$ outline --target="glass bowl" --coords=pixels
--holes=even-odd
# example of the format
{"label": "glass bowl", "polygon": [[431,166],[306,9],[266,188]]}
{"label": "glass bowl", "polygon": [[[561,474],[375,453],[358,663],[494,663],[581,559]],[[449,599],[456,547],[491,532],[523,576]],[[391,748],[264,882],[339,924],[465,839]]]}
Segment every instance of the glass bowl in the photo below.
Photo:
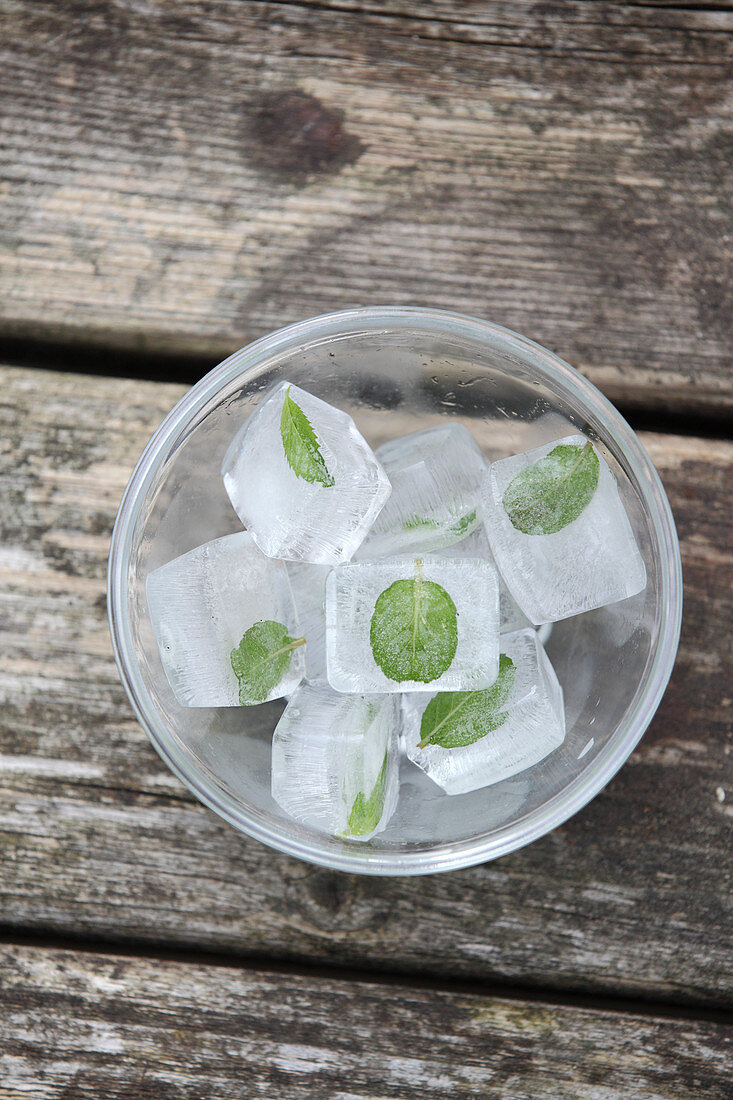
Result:
{"label": "glass bowl", "polygon": [[[368,308],[325,315],[282,329],[233,354],[192,388],[159,427],[142,454],[124,494],[113,533],[109,566],[109,616],[117,664],[134,709],[160,756],[200,800],[241,831],[281,851],[323,866],[368,874],[414,874],[450,870],[484,862],[525,845],[563,822],[597,794],[626,760],[653,717],[671,673],[679,637],[682,595],[679,547],[671,511],[657,472],[633,431],[597,389],[570,366],[537,344],[497,325],[448,312],[410,308]],[[146,604],[145,583],[149,571],[206,541],[242,529],[220,480],[220,464],[231,438],[270,387],[284,378],[349,412],[372,448],[395,436],[454,420],[466,425],[491,461],[576,432],[586,433],[604,455],[615,476],[647,568],[647,588],[633,598],[539,629],[565,694],[568,732],[563,746],[533,768],[493,786],[459,796],[446,796],[409,761],[402,761],[399,805],[386,830],[366,843],[321,835],[289,818],[270,797],[270,744],[284,701],[243,708],[195,709],[177,705],[161,666]]]}

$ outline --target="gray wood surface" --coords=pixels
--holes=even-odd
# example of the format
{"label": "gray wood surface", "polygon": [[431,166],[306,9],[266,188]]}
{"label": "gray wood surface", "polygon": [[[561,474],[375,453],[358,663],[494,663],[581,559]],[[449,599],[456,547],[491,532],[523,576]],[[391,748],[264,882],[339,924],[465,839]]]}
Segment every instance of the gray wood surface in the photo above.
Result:
{"label": "gray wood surface", "polygon": [[729,1003],[733,992],[731,846],[733,819],[730,674],[731,587],[730,500],[733,443],[647,434],[642,437],[666,484],[680,530],[686,584],[683,642],[672,682],[653,725],[628,763],[602,794],[565,826],[513,856],[460,873],[417,880],[367,880],[309,867],[243,838],[195,802],[161,763],[132,715],[111,657],[105,610],[105,567],[111,524],[128,474],[148,436],[183,391],[177,386],[4,369],[0,382],[0,919],[7,929],[206,948],[218,952],[429,974],[708,1003]]}
{"label": "gray wood surface", "polygon": [[663,1018],[431,990],[164,961],[22,947],[0,948],[3,982],[0,1021],[0,1097],[4,1100],[174,1100],[234,1098],[350,1100],[357,1097],[391,1099],[481,1097],[508,1100],[645,1098],[676,1100],[728,1098],[733,1058],[733,1029],[714,1022]]}
{"label": "gray wood surface", "polygon": [[394,3],[386,6],[359,1],[274,3],[190,0],[91,4],[83,0],[3,0],[0,48],[5,98],[0,134],[0,337],[200,353],[215,360],[253,337],[289,321],[335,308],[383,303],[432,304],[488,317],[539,340],[585,371],[611,398],[629,405],[721,413],[732,405],[730,272],[733,14],[726,5],[581,2]]}

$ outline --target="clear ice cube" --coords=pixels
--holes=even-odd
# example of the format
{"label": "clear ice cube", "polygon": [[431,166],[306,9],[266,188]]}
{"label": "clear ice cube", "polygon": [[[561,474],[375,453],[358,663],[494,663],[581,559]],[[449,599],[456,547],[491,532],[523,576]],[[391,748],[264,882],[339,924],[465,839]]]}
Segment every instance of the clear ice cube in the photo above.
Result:
{"label": "clear ice cube", "polygon": [[287,562],[287,568],[301,632],[306,639],[305,652],[305,678],[309,683],[327,687],[325,625],[325,585],[331,567],[302,562]]}
{"label": "clear ice cube", "polygon": [[[451,557],[456,559],[475,558],[488,561],[496,567],[487,536],[482,524],[460,541],[445,549],[433,552],[435,557]],[[500,632],[502,634],[522,629],[530,625],[529,621],[513,599],[500,573],[498,572]]]}
{"label": "clear ice cube", "polygon": [[477,510],[481,481],[488,463],[468,430],[457,423],[424,430],[393,440],[379,447],[376,454],[392,484],[392,493],[358,552],[358,559],[425,553],[456,542],[478,525]]}
{"label": "clear ice cube", "polygon": [[[223,482],[235,510],[265,555],[278,558],[328,564],[349,560],[365,537],[391,491],[387,476],[349,415],[294,385],[283,382],[264,400],[231,442],[222,465]],[[315,435],[322,468],[333,485],[298,475],[287,460],[281,430],[281,416],[286,393],[304,415]],[[308,465],[307,453],[305,470],[313,479],[313,464]]]}
{"label": "clear ice cube", "polygon": [[525,534],[514,527],[503,505],[503,497],[508,484],[523,470],[539,461],[560,444],[585,445],[588,441],[583,435],[574,435],[493,463],[485,477],[482,489],[483,519],[496,564],[514,599],[532,623],[537,624],[563,619],[628,597],[642,590],[646,583],[646,571],[613,474],[599,452],[599,481],[592,498],[578,517],[559,531],[551,534]]}
{"label": "clear ice cube", "polygon": [[[284,624],[291,637],[299,637],[299,625],[285,565],[262,554],[248,532],[238,532],[202,545],[155,570],[147,577],[146,590],[151,619],[165,673],[177,700],[182,705],[196,707],[239,706],[239,684],[231,663],[232,650],[239,645],[246,630],[258,621],[271,620]],[[304,646],[293,650],[288,672],[266,698],[277,698],[294,690],[304,674]]]}
{"label": "clear ice cube", "polygon": [[495,568],[487,561],[468,559],[395,557],[358,562],[333,568],[326,582],[326,642],[328,678],[332,687],[341,692],[380,692],[425,691],[426,683],[418,681],[397,681],[389,678],[375,661],[370,640],[371,621],[378,597],[396,581],[421,577],[442,587],[452,599],[457,612],[457,646],[451,665],[430,685],[448,690],[487,687],[497,675],[499,645],[498,580]]}
{"label": "clear ice cube", "polygon": [[501,649],[514,663],[517,670],[509,698],[498,710],[506,716],[502,724],[468,746],[448,748],[433,744],[420,748],[422,718],[427,706],[437,693],[410,694],[402,697],[403,736],[407,756],[450,795],[460,794],[500,782],[535,765],[561,745],[565,737],[565,717],[562,690],[551,664],[533,630],[528,629],[502,636]]}
{"label": "clear ice cube", "polygon": [[274,732],[272,747],[271,787],[273,799],[291,816],[308,827],[333,835],[365,842],[386,827],[397,803],[399,779],[397,732],[399,701],[397,696],[344,695],[329,689],[303,684],[291,698]]}

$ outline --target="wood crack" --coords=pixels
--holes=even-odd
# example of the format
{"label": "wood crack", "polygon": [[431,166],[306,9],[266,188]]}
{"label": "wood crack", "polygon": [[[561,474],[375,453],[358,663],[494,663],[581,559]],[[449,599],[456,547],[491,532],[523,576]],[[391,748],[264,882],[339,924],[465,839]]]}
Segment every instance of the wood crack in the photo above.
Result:
{"label": "wood crack", "polygon": [[[59,344],[54,342],[4,339],[0,336],[0,360],[17,366],[46,371],[62,371],[72,374],[185,385],[194,385],[222,359],[235,350],[234,346],[207,356],[178,355],[161,353],[143,353],[133,350],[126,352],[118,348],[84,344]],[[635,430],[639,430],[712,439],[732,439],[733,435],[729,410],[715,402],[695,412],[676,411],[670,408],[656,407],[653,400],[648,406],[619,399],[616,403],[619,410]],[[385,391],[384,398],[388,402],[393,398],[392,391]],[[380,396],[378,388],[373,397],[377,403]]]}
{"label": "wood crack", "polygon": [[0,945],[35,948],[40,950],[65,951],[143,960],[156,960],[258,973],[271,973],[346,984],[357,983],[388,989],[422,990],[436,993],[506,999],[517,1004],[543,1004],[634,1016],[709,1022],[733,1027],[733,1006],[680,1003],[652,998],[631,998],[539,984],[492,981],[484,982],[447,978],[408,970],[366,969],[344,966],[312,965],[300,958],[228,952],[213,952],[182,941],[172,946],[169,939],[164,943],[127,937],[123,938],[65,935],[54,930],[33,931],[0,922]]}

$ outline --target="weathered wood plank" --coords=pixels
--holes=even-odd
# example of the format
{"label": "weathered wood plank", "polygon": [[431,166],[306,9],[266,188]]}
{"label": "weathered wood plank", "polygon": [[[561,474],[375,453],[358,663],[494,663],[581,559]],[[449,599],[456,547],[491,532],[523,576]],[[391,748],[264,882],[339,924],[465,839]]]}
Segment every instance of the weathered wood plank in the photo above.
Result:
{"label": "weathered wood plank", "polygon": [[3,1011],[0,1015],[0,1097],[4,1100],[92,1100],[136,1097],[216,1098],[386,1098],[473,1097],[533,1100],[538,1096],[587,1100],[638,1097],[675,1100],[727,1098],[733,1064],[733,1029],[714,1022],[662,1018],[448,992],[155,960],[8,946],[0,949],[0,981]]}
{"label": "weathered wood plank", "polygon": [[26,2],[4,3],[1,57],[7,99],[0,134],[0,335],[204,353],[214,361],[251,338],[294,319],[335,308],[384,303],[436,305],[490,317],[551,347],[583,370],[614,399],[634,405],[720,411],[733,405],[729,240],[733,191],[730,63],[733,56],[733,14],[619,2],[540,2],[419,3],[262,3],[216,0]]}
{"label": "weathered wood plank", "polygon": [[0,771],[0,923],[122,940],[199,945],[212,950],[379,968],[722,1003],[733,993],[730,847],[733,819],[730,676],[731,587],[730,502],[733,443],[648,435],[644,439],[666,483],[677,517],[685,562],[686,606],[681,651],[671,685],[653,725],[626,767],[588,808],[553,834],[508,858],[460,873],[417,880],[366,880],[308,867],[241,837],[196,803],[164,768],[131,714],[111,658],[105,615],[105,559],[114,512],[129,471],[150,432],[182,391],[179,387],[7,369],[2,373],[0,503]]}

